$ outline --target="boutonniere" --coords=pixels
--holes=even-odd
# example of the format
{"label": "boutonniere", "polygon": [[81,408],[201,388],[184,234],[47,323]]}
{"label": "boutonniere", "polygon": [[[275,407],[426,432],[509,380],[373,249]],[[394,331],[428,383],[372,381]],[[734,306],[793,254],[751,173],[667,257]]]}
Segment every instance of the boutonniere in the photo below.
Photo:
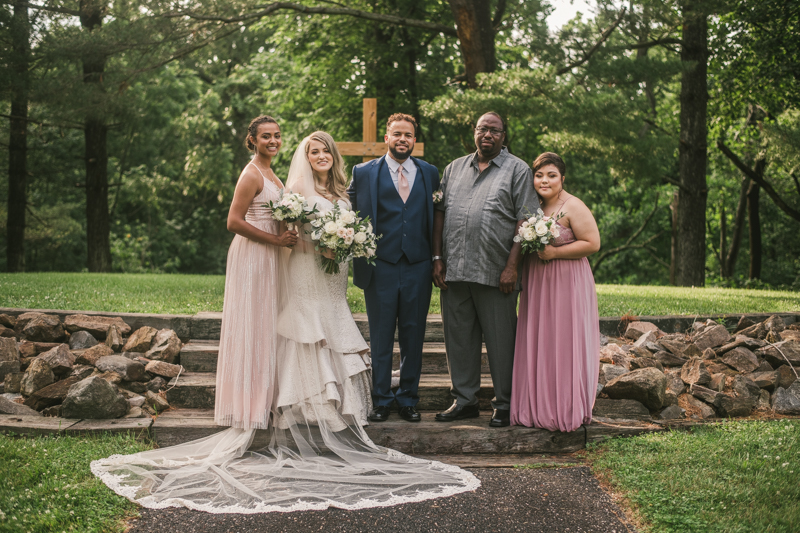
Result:
{"label": "boutonniere", "polygon": [[433,202],[434,204],[438,204],[442,202],[443,200],[443,192],[441,188],[433,192],[432,196]]}

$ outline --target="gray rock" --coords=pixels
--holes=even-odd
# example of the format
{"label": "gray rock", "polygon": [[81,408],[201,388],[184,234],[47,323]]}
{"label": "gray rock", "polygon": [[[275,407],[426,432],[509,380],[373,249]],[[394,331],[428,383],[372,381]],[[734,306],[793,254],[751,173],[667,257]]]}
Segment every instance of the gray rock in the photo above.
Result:
{"label": "gray rock", "polygon": [[41,412],[42,415],[48,417],[61,417],[62,407],[61,403],[60,405],[51,406],[44,409]]}
{"label": "gray rock", "polygon": [[634,346],[644,348],[647,344],[654,343],[657,339],[657,334],[653,331],[647,331],[638,337],[634,343]]}
{"label": "gray rock", "polygon": [[649,367],[656,368],[663,372],[664,368],[660,362],[654,358],[650,357],[638,357],[631,360],[631,368],[632,370]]}
{"label": "gray rock", "polygon": [[717,398],[714,405],[722,418],[748,416],[755,407],[758,397],[749,396],[738,396],[730,394],[721,393]]}
{"label": "gray rock", "polygon": [[651,420],[650,412],[640,401],[626,399],[596,399],[592,413],[594,417],[601,417],[613,419]]}
{"label": "gray rock", "polygon": [[711,375],[711,380],[707,388],[717,392],[722,392],[724,389],[727,376],[723,373],[716,373]]}
{"label": "gray rock", "polygon": [[118,393],[116,387],[98,376],[92,376],[77,383],[70,388],[62,405],[62,414],[65,418],[88,419],[110,419],[122,417],[128,412],[129,406],[125,397]]}
{"label": "gray rock", "polygon": [[59,345],[38,356],[37,358],[47,362],[56,377],[63,377],[69,375],[74,365],[76,358],[69,349],[68,345],[64,344]]}
{"label": "gray rock", "polygon": [[693,357],[681,368],[681,379],[688,385],[696,384],[703,385],[710,383],[711,378],[710,374],[707,370],[704,362],[699,357]]}
{"label": "gray rock", "polygon": [[722,357],[722,361],[726,364],[736,369],[737,371],[747,373],[755,371],[759,365],[758,357],[751,351],[743,346],[739,346],[729,351]]}
{"label": "gray rock", "polygon": [[4,396],[0,396],[0,414],[20,416],[41,416],[40,413],[25,405],[17,403],[8,399]]}
{"label": "gray rock", "polygon": [[66,338],[66,334],[63,325],[57,316],[53,315],[37,314],[39,315],[29,320],[22,330],[22,334],[29,340],[43,342],[59,342]]}
{"label": "gray rock", "polygon": [[794,372],[798,369],[793,369],[789,367],[790,366],[785,364],[778,367],[776,371],[777,372],[776,387],[782,387],[787,389],[797,380],[797,376]]}
{"label": "gray rock", "polygon": [[27,369],[21,381],[21,393],[25,396],[30,396],[38,390],[51,384],[55,381],[55,377],[48,363],[42,359],[36,358],[32,362]]}
{"label": "gray rock", "polygon": [[113,385],[119,385],[123,381],[121,375],[113,371],[101,372],[96,369],[90,377],[98,377],[104,380]]}
{"label": "gray rock", "polygon": [[755,350],[762,347],[766,346],[766,341],[751,338],[743,335],[737,335],[733,342],[728,343],[720,347],[715,349],[715,353],[719,356],[735,348],[742,346],[751,350]]}
{"label": "gray rock", "polygon": [[77,377],[80,381],[91,375],[95,370],[94,366],[79,364],[74,366],[72,371],[69,376]]}
{"label": "gray rock", "polygon": [[601,375],[604,381],[604,385],[616,378],[628,372],[626,368],[620,365],[608,364],[601,364]]}
{"label": "gray rock", "polygon": [[670,405],[658,413],[657,418],[664,420],[672,420],[684,418],[686,410],[676,405]]}
{"label": "gray rock", "polygon": [[176,333],[170,329],[163,329],[158,331],[153,340],[151,348],[145,353],[145,357],[152,360],[163,361],[170,364],[175,362],[182,348],[182,344]]}
{"label": "gray rock", "polygon": [[168,362],[154,360],[150,362],[145,366],[145,370],[150,373],[156,375],[169,379],[177,377],[183,370],[183,366],[167,363]]}
{"label": "gray rock", "polygon": [[69,343],[69,348],[72,350],[77,350],[90,348],[98,344],[98,340],[89,333],[90,332],[80,330],[82,331],[77,331],[70,336]]}
{"label": "gray rock", "polygon": [[785,341],[778,342],[771,346],[767,346],[756,351],[761,355],[775,368],[785,364],[789,363],[796,368],[800,368],[800,341],[790,339]]}
{"label": "gray rock", "polygon": [[127,415],[124,416],[124,418],[143,418],[147,416],[144,412],[141,407],[131,407],[130,410]]}
{"label": "gray rock", "polygon": [[607,383],[604,391],[611,399],[630,399],[639,401],[651,410],[658,410],[664,405],[667,383],[667,379],[664,373],[651,367],[634,370],[618,377]]}
{"label": "gray rock", "polygon": [[770,393],[766,390],[762,390],[757,401],[756,405],[756,409],[770,409]]}
{"label": "gray rock", "polygon": [[697,384],[692,384],[689,388],[690,393],[695,397],[709,404],[713,405],[721,393]]}
{"label": "gray rock", "polygon": [[145,403],[145,397],[140,395],[135,395],[133,396],[127,399],[127,400],[130,406],[139,408],[140,407]]}
{"label": "gray rock", "polygon": [[27,312],[17,316],[17,319],[14,328],[18,333],[21,333],[28,323],[35,318],[40,316],[44,316],[44,314],[39,312]]}
{"label": "gray rock", "polygon": [[743,330],[756,324],[753,320],[744,315],[739,319],[739,320],[735,329],[736,334],[742,330]]}
{"label": "gray rock", "polygon": [[106,337],[105,344],[115,352],[120,351],[124,345],[122,333],[117,325],[113,324],[109,326]]}
{"label": "gray rock", "polygon": [[145,367],[137,361],[131,360],[119,355],[110,355],[99,358],[96,364],[97,369],[103,372],[116,372],[125,381],[143,381],[145,373]]}
{"label": "gray rock", "polygon": [[0,362],[19,362],[20,354],[15,338],[0,337]]}
{"label": "gray rock", "polygon": [[679,396],[685,392],[686,387],[682,380],[677,376],[671,375],[667,375],[667,389],[665,395],[665,405],[671,405],[676,404]]}
{"label": "gray rock", "polygon": [[759,365],[759,367],[754,371],[757,372],[769,372],[774,370],[774,369],[766,360],[762,360]]}
{"label": "gray rock", "polygon": [[69,377],[63,380],[58,381],[35,392],[25,401],[25,405],[35,410],[40,411],[48,407],[61,404],[71,386],[80,381],[77,377]]}
{"label": "gray rock", "polygon": [[95,366],[100,358],[111,355],[114,353],[111,348],[104,344],[98,344],[79,353],[76,359],[76,363],[81,364]]}
{"label": "gray rock", "polygon": [[683,366],[688,360],[684,358],[676,356],[664,350],[661,350],[654,353],[654,358],[658,361],[664,366],[669,367],[679,366]]}
{"label": "gray rock", "polygon": [[117,327],[122,335],[127,335],[131,330],[130,326],[119,317],[88,316],[88,315],[77,314],[75,315],[70,315],[65,318],[65,327],[71,334],[80,330],[89,331],[96,339],[105,339],[109,327],[113,325]]}
{"label": "gray rock", "polygon": [[20,372],[14,372],[10,373],[6,373],[4,379],[4,393],[19,393],[21,389],[21,384],[24,373]]}
{"label": "gray rock", "polygon": [[739,375],[734,377],[732,390],[739,396],[751,396],[758,397],[761,391],[759,386],[752,380],[745,376]]}
{"label": "gray rock", "polygon": [[15,361],[6,361],[0,362],[0,379],[2,379],[5,375],[19,373],[21,369],[21,364],[19,360]]}
{"label": "gray rock", "polygon": [[669,339],[665,336],[657,342],[662,348],[675,356],[683,358],[684,356],[684,351],[688,346],[690,344],[683,340],[675,339]]}
{"label": "gray rock", "polygon": [[145,400],[148,405],[158,413],[162,412],[170,407],[166,399],[158,394],[152,392],[148,390],[145,394]]}
{"label": "gray rock", "polygon": [[167,381],[160,377],[156,377],[146,383],[147,390],[152,392],[157,393],[165,389],[167,385]]}
{"label": "gray rock", "polygon": [[122,350],[126,352],[139,352],[143,353],[148,351],[151,347],[154,338],[159,331],[149,326],[145,326],[135,331],[128,339]]}
{"label": "gray rock", "polygon": [[678,399],[678,405],[685,410],[686,417],[694,419],[706,419],[716,417],[716,413],[713,408],[690,394],[681,394]]}
{"label": "gray rock", "polygon": [[779,387],[774,394],[772,400],[772,406],[776,413],[784,415],[800,415],[800,381],[796,381],[787,389]]}
{"label": "gray rock", "polygon": [[752,373],[747,376],[759,387],[768,391],[774,391],[778,376],[778,371],[769,371],[767,372],[756,372]]}
{"label": "gray rock", "polygon": [[119,384],[120,389],[121,388],[137,394],[144,394],[148,390],[146,384],[141,382],[124,381]]}
{"label": "gray rock", "polygon": [[694,337],[693,344],[702,351],[707,348],[713,348],[724,345],[730,341],[731,337],[725,326],[720,324],[706,329]]}
{"label": "gray rock", "polygon": [[654,333],[657,336],[660,332],[659,328],[656,325],[649,322],[641,321],[634,321],[629,324],[626,329],[625,337],[634,340],[636,340],[644,334],[650,332]]}
{"label": "gray rock", "polygon": [[738,334],[749,337],[757,339],[763,339],[766,335],[768,330],[764,327],[763,323],[758,323],[746,328],[741,330],[737,332]]}

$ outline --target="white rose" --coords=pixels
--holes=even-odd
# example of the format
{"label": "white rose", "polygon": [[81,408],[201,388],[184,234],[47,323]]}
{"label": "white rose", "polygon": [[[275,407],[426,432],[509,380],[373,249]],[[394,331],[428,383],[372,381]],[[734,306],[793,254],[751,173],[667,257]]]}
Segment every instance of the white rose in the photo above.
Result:
{"label": "white rose", "polygon": [[359,232],[354,235],[354,239],[356,243],[361,244],[365,242],[366,240],[366,234],[363,232]]}
{"label": "white rose", "polygon": [[374,249],[370,248],[368,250],[367,248],[366,255],[368,257],[373,257],[375,254],[376,253]]}
{"label": "white rose", "polygon": [[513,242],[518,243],[522,241],[524,239],[518,235],[513,238]]}
{"label": "white rose", "polygon": [[345,244],[349,245],[348,246],[352,244],[353,242],[354,237],[350,235],[347,235],[344,239]]}
{"label": "white rose", "polygon": [[546,235],[548,231],[547,224],[543,221],[539,221],[534,225],[534,229],[536,233],[536,235],[541,237],[542,236]]}
{"label": "white rose", "polygon": [[555,226],[554,225],[551,229],[551,232],[554,238],[558,238],[560,235],[560,230]]}
{"label": "white rose", "polygon": [[356,217],[354,212],[352,211],[346,210],[342,212],[340,216],[340,220],[346,224],[351,224],[355,222]]}
{"label": "white rose", "polygon": [[540,242],[544,244],[548,244],[548,239],[546,237],[542,237],[540,240]]}
{"label": "white rose", "polygon": [[524,234],[522,235],[525,240],[530,241],[534,240],[535,236],[535,233],[533,227],[529,227],[524,230]]}
{"label": "white rose", "polygon": [[527,220],[521,224],[521,228],[527,228],[530,224],[531,223]]}
{"label": "white rose", "polygon": [[339,228],[335,221],[329,221],[325,223],[323,228],[325,232],[329,234],[333,234],[336,233]]}

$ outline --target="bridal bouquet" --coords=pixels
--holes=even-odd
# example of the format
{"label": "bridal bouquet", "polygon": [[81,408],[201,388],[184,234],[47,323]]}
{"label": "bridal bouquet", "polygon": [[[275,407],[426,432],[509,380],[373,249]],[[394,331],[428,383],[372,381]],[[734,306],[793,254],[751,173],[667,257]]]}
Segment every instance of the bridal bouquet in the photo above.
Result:
{"label": "bridal bouquet", "polygon": [[312,229],[311,237],[316,243],[315,249],[319,251],[329,250],[334,253],[334,260],[323,256],[322,263],[324,271],[329,274],[339,274],[339,263],[356,258],[366,258],[368,264],[374,264],[378,237],[374,233],[368,218],[364,219],[359,218],[356,212],[341,208],[335,203],[334,208],[311,222]]}
{"label": "bridal bouquet", "polygon": [[537,213],[523,222],[513,240],[520,243],[524,254],[541,251],[549,244],[551,244],[560,235],[560,231],[555,222],[563,217],[564,213],[560,213],[554,217],[545,216],[542,210],[538,208]]}
{"label": "bridal bouquet", "polygon": [[311,216],[317,213],[316,205],[311,209],[303,196],[297,193],[288,192],[284,189],[282,189],[278,200],[275,204],[271,201],[264,205],[272,211],[272,218],[279,221],[286,221],[289,230],[293,230],[295,223],[303,224],[311,221]]}

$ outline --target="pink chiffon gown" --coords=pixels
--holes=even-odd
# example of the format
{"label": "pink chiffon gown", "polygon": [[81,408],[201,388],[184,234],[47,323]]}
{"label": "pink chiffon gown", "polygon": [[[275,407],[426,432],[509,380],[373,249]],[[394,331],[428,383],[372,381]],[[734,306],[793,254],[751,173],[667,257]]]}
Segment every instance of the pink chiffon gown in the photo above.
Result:
{"label": "pink chiffon gown", "polygon": [[[274,391],[277,336],[275,330],[278,311],[278,286],[277,282],[280,248],[235,235],[228,252],[222,322],[216,380],[215,422],[219,425],[245,429],[267,429]],[[269,201],[278,201],[279,189],[273,182],[263,177],[263,189],[252,201],[245,218],[252,226],[269,233],[278,234],[279,222],[273,219],[270,210],[263,205]]]}
{"label": "pink chiffon gown", "polygon": [[[536,254],[530,254],[525,261],[516,335],[510,416],[511,424],[542,428],[552,431],[570,432],[591,421],[598,382],[600,337],[597,300],[594,279],[587,259],[541,261]],[[576,241],[572,230],[560,226],[560,235],[552,245],[561,246]]]}

